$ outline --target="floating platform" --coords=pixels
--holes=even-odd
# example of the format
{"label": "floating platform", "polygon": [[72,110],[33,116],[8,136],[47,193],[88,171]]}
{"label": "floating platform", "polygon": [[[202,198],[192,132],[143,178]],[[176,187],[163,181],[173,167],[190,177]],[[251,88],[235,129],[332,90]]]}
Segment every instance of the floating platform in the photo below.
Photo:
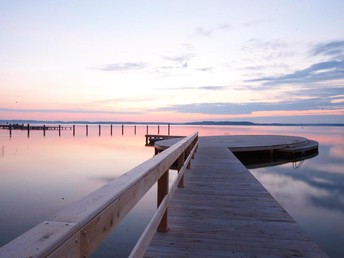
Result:
{"label": "floating platform", "polygon": [[[233,153],[248,152],[256,152],[279,153],[283,154],[292,155],[304,154],[310,152],[317,153],[318,149],[318,142],[302,137],[295,136],[273,135],[233,135],[229,136],[210,136],[200,137],[200,139],[205,139],[210,143],[214,143],[229,148]],[[181,139],[175,138],[170,139],[157,141],[154,146],[159,153],[171,146],[175,143]]]}

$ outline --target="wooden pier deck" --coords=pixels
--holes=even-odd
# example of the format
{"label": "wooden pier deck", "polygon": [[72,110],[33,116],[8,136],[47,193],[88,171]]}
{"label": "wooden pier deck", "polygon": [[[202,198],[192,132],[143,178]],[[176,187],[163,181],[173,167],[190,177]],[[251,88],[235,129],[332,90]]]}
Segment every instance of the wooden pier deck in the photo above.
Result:
{"label": "wooden pier deck", "polygon": [[212,141],[205,138],[200,138],[197,152],[189,170],[185,173],[184,187],[177,189],[168,209],[168,233],[156,233],[144,255],[146,257],[328,257],[305,233],[301,228],[234,155],[224,143]]}

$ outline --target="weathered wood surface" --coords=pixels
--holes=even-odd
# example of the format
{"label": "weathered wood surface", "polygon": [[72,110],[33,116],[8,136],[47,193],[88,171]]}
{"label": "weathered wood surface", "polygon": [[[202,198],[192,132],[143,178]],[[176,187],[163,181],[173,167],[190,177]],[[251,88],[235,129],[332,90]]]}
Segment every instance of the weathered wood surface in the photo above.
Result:
{"label": "weathered wood surface", "polygon": [[328,257],[325,253],[305,234],[299,226],[278,203],[224,145],[219,142],[216,143],[200,138],[198,150],[192,163],[192,168],[185,173],[184,188],[178,188],[169,207],[169,233],[156,233],[144,256],[149,257]]}

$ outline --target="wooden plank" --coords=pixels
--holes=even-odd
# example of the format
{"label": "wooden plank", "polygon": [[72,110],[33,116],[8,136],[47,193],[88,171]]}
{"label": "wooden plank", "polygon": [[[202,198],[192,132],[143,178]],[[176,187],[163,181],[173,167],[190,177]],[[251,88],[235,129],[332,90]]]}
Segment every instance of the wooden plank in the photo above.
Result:
{"label": "wooden plank", "polygon": [[74,229],[78,226],[76,223],[72,223],[49,221],[44,221],[35,227],[26,232],[25,233],[6,245],[6,248],[0,248],[0,257],[12,258],[25,257],[44,257],[48,256],[50,252],[49,247],[52,246],[58,246],[64,243],[61,237],[67,235],[73,239],[75,245],[68,245],[70,252],[76,254],[76,256],[79,256],[78,243],[75,243],[75,237],[73,234]]}
{"label": "wooden plank", "polygon": [[169,207],[169,231],[165,233],[156,233],[144,256],[149,257],[289,257],[297,256],[310,257],[328,257],[324,252],[308,237],[291,217],[254,177],[221,142],[209,142],[201,138],[199,142],[199,147],[191,168],[185,174],[184,188],[178,188]]}

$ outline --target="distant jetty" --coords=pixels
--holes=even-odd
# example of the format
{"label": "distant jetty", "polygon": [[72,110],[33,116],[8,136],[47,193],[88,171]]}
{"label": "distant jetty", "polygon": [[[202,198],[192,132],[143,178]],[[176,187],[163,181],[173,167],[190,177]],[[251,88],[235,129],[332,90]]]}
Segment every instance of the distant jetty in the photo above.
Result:
{"label": "distant jetty", "polygon": [[4,125],[0,125],[0,129],[15,130],[54,130],[67,130],[67,129],[71,130],[73,128],[70,126],[54,126],[38,125],[34,125],[26,124],[28,125],[22,124],[8,124]]}

